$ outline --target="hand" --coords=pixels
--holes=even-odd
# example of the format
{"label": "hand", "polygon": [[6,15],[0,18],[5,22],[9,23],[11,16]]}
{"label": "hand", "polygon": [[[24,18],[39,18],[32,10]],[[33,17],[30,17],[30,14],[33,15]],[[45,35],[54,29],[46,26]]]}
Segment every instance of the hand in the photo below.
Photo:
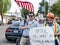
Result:
{"label": "hand", "polygon": [[26,40],[30,42],[30,38],[29,38]]}
{"label": "hand", "polygon": [[26,28],[30,28],[31,26],[32,25],[27,25]]}
{"label": "hand", "polygon": [[27,28],[30,28],[31,26],[32,25],[27,25]]}
{"label": "hand", "polygon": [[54,37],[58,36],[56,35],[58,34],[54,33]]}

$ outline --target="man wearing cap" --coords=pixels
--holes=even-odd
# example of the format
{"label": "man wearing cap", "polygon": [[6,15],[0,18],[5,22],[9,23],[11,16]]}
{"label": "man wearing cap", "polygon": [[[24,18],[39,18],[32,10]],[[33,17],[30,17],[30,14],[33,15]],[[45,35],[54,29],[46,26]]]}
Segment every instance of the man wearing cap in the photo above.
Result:
{"label": "man wearing cap", "polygon": [[55,18],[53,13],[48,13],[47,15],[46,22],[46,26],[48,26],[52,28],[54,32],[55,41],[55,45],[59,45],[57,41],[57,37],[58,33],[57,23],[55,21],[54,23],[54,18]]}
{"label": "man wearing cap", "polygon": [[30,45],[29,36],[29,32],[30,28],[37,27],[38,26],[38,22],[34,20],[34,13],[32,12],[30,12],[29,16],[28,14],[29,18],[26,22],[24,26],[24,21],[21,22],[20,25],[19,29],[22,30],[23,30],[22,39],[21,37],[20,45]]}

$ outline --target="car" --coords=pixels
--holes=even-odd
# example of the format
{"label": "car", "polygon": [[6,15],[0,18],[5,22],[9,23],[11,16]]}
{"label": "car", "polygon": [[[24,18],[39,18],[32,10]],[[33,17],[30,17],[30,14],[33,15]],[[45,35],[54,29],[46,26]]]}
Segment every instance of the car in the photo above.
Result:
{"label": "car", "polygon": [[20,22],[18,21],[16,22],[15,22],[8,27],[5,31],[5,37],[8,41],[12,40],[16,40],[19,36],[20,38],[22,34],[22,30],[19,30],[19,26]]}

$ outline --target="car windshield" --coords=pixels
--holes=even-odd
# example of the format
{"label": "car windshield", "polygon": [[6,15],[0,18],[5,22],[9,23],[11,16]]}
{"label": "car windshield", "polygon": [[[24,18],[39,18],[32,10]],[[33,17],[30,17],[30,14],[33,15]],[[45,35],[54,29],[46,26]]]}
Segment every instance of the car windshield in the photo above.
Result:
{"label": "car windshield", "polygon": [[11,26],[19,27],[20,22],[18,21],[17,21],[13,23],[12,24]]}

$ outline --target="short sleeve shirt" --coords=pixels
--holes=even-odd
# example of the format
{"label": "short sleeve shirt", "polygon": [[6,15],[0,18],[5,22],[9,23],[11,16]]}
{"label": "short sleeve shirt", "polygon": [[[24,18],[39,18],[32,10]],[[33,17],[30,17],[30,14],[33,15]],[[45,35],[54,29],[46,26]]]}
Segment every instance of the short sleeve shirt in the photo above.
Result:
{"label": "short sleeve shirt", "polygon": [[[31,27],[27,29],[25,29],[23,30],[23,34],[21,35],[25,36],[29,36],[29,30],[34,27],[38,27],[38,22],[34,20],[32,21],[28,21],[28,25],[31,25]],[[23,20],[20,24],[20,27],[23,27],[24,26],[24,22]],[[27,25],[26,23],[25,26]]]}

